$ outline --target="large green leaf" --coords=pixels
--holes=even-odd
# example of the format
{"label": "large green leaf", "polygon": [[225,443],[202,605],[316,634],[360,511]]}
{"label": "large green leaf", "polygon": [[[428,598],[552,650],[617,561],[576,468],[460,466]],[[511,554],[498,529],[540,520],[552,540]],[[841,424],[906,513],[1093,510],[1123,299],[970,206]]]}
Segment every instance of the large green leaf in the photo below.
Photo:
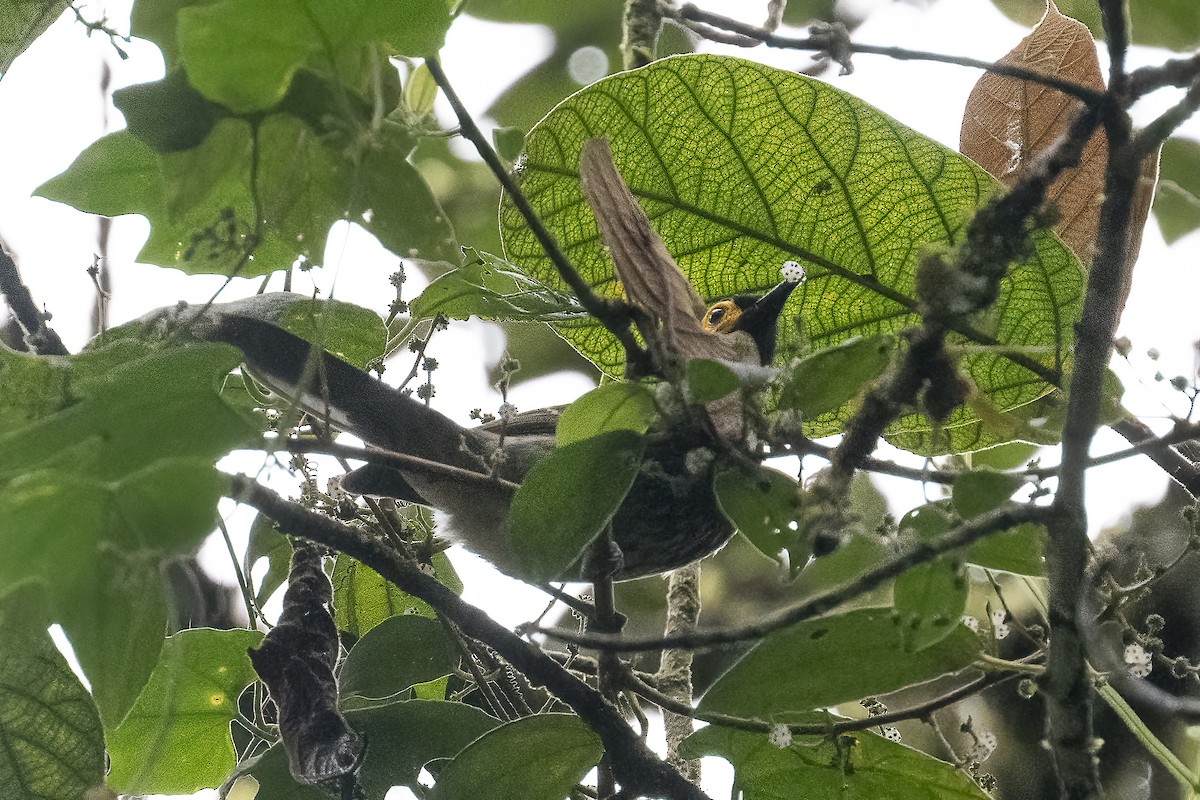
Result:
{"label": "large green leaf", "polygon": [[[386,123],[359,158],[336,141],[325,142],[311,127],[292,114],[272,114],[258,121],[222,118],[196,147],[160,153],[128,130],[107,135],[85,149],[66,171],[43,184],[35,193],[87,212],[109,216],[143,214],[151,224],[151,235],[137,258],[141,261],[195,272],[254,277],[290,267],[298,259],[312,263],[323,262],[327,234],[332,223],[349,218],[361,224],[386,246],[403,255],[439,260],[456,257],[453,232],[427,185],[407,159],[413,141],[397,127]],[[171,105],[141,109],[146,135],[159,146],[175,148],[196,131],[156,129],[158,117],[182,112]]]}
{"label": "large green leaf", "polygon": [[459,653],[443,625],[437,620],[411,614],[390,617],[371,629],[352,647],[340,669],[339,678],[339,694],[344,698],[355,697],[373,699],[389,698],[418,683],[424,683],[450,674],[458,662]]}
{"label": "large green leaf", "polygon": [[238,696],[256,677],[246,650],[260,643],[262,633],[243,629],[231,630],[189,629],[166,639],[158,665],[125,720],[109,736],[110,769],[108,784],[114,791],[139,794],[160,793],[182,794],[221,785],[235,765],[236,757],[229,723],[238,716]]}
{"label": "large green leaf", "polygon": [[183,8],[178,15],[177,32],[179,50],[193,83],[204,95],[240,113],[268,109],[282,99],[295,72],[306,64],[334,74],[345,74],[348,65],[360,60],[359,49],[373,42],[386,46],[386,54],[398,53],[411,56],[436,55],[451,20],[449,6],[442,0],[225,0],[211,4]]}
{"label": "large green leaf", "polygon": [[0,795],[8,800],[67,800],[85,796],[88,790],[102,785],[105,771],[104,736],[95,703],[50,638],[44,613],[45,598],[37,585],[24,584],[0,596],[0,698],[0,790]]}
{"label": "large green leaf", "polygon": [[[594,136],[609,138],[617,166],[679,264],[706,301],[775,286],[783,260],[803,261],[808,281],[792,295],[779,328],[780,361],[859,336],[896,333],[918,322],[913,289],[916,264],[924,251],[958,244],[973,213],[999,191],[999,185],[969,160],[916,133],[853,97],[817,80],[734,58],[700,55],[674,57],[597,82],[559,104],[526,138],[526,159],[517,172],[523,190],[583,277],[605,297],[621,293],[578,182],[581,143]],[[1038,232],[1030,259],[1011,268],[994,309],[955,341],[965,345],[1003,343],[1051,368],[1061,367],[1069,352],[1071,327],[1080,310],[1082,279],[1077,260],[1051,233]],[[960,362],[984,399],[1001,413],[1031,402],[1051,391],[1042,379],[990,347],[966,349]],[[500,212],[507,258],[543,283],[562,287],[553,267],[509,199]],[[558,332],[609,374],[619,374],[625,362],[617,342],[593,320],[558,323]],[[966,408],[958,408],[943,425],[953,449],[977,448],[1001,438]],[[899,419],[890,433],[907,435],[905,446],[925,448],[930,424],[921,416]],[[836,433],[849,411],[850,406],[807,423],[810,435]]]}
{"label": "large green leaf", "polygon": [[[1188,51],[1200,44],[1200,18],[1193,0],[1138,0],[1124,5],[1130,22],[1129,31],[1133,43],[1182,51]],[[1091,0],[1057,0],[1056,5],[1061,13],[1085,23],[1097,39],[1104,37],[1099,5]],[[1022,25],[1034,26],[1046,11],[1046,0],[992,0],[999,10]]]}
{"label": "large green leaf", "polygon": [[[212,463],[236,446],[258,440],[257,430],[217,395],[217,382],[238,360],[232,348],[207,344],[150,354],[140,342],[120,341],[94,352],[56,361],[64,381],[43,383],[45,404],[34,418],[0,436],[0,544],[7,556],[0,560],[0,586],[35,578],[47,585],[51,616],[62,623],[87,674],[106,724],[115,726],[129,709],[154,665],[167,622],[167,599],[161,567],[163,559],[198,545],[214,526],[217,502],[227,485]],[[0,399],[31,386],[0,384]]]}
{"label": "large green leaf", "polygon": [[576,579],[568,570],[578,562],[588,543],[601,533],[619,508],[638,474],[645,442],[641,435],[630,430],[614,430],[555,449],[548,457],[537,462],[526,476],[514,496],[507,524],[513,550],[522,566],[522,577],[543,581]]}
{"label": "large green leaf", "polygon": [[443,769],[430,796],[431,800],[449,800],[472,797],[521,798],[528,800],[560,800],[596,764],[603,752],[598,736],[576,716],[563,714],[540,714],[510,722],[485,734],[462,751]]}
{"label": "large green leaf", "polygon": [[0,9],[0,78],[7,72],[13,61],[33,43],[62,13],[69,6],[69,0],[7,0]]}
{"label": "large green leaf", "polygon": [[958,624],[946,638],[919,651],[912,651],[906,640],[904,626],[891,608],[865,608],[811,620],[772,634],[743,657],[705,695],[700,705],[701,710],[783,721],[795,720],[816,709],[923,682],[973,663],[981,648],[977,636]]}
{"label": "large green leaf", "polygon": [[985,800],[989,797],[964,771],[921,752],[868,732],[857,732],[839,736],[836,742],[820,737],[806,737],[786,747],[775,746],[765,735],[711,726],[694,734],[682,743],[681,750],[685,757],[696,758],[707,755],[721,756],[733,764],[737,783],[746,800],[774,800],[793,797],[834,798],[841,800]]}

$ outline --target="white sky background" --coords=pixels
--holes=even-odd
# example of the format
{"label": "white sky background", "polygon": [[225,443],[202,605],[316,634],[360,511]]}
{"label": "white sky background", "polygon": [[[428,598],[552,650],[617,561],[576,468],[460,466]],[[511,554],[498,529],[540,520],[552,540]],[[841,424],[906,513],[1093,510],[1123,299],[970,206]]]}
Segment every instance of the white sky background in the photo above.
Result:
{"label": "white sky background", "polygon": [[[162,77],[162,61],[153,45],[137,41],[124,46],[132,58],[122,63],[100,35],[88,40],[70,12],[18,60],[0,82],[0,103],[6,124],[0,127],[3,179],[0,183],[0,234],[15,254],[36,300],[49,306],[55,327],[73,351],[85,344],[94,292],[86,272],[96,248],[96,219],[68,207],[30,196],[34,187],[65,169],[79,152],[104,133],[124,127],[119,112],[102,106],[98,90],[100,63],[113,68],[113,89]],[[1200,288],[1200,235],[1191,235],[1168,249],[1153,221],[1147,226],[1135,282],[1119,332],[1134,340],[1133,369],[1117,366],[1128,390],[1125,405],[1151,424],[1165,429],[1167,409],[1180,413],[1185,407],[1151,380],[1155,372],[1194,376],[1193,342],[1200,337],[1200,316],[1194,312]],[[979,71],[858,55],[853,76],[825,75],[826,80],[861,97],[917,130],[955,149],[963,105]],[[1027,32],[998,13],[989,0],[942,0],[924,9],[902,2],[858,0],[881,8],[854,34],[854,41],[897,45],[989,59],[1000,58]],[[468,107],[479,114],[511,80],[542,59],[550,45],[536,26],[498,26],[464,17],[453,25],[441,60]],[[224,280],[133,263],[149,229],[143,218],[129,215],[115,220],[108,252],[114,294],[109,317],[114,326],[159,306],[207,300]],[[435,405],[465,424],[472,407],[496,408],[500,399],[485,377],[504,349],[499,327],[474,320],[436,336],[429,354],[439,359]],[[391,290],[386,280],[397,260],[361,231],[340,224],[329,238],[325,267],[313,273],[324,294],[378,309]],[[1091,531],[1116,522],[1135,504],[1157,501],[1167,481],[1145,458],[1090,471],[1088,496]],[[485,605],[503,624],[514,625],[538,615],[543,595],[516,582],[479,582],[478,575],[491,570],[454,554],[469,587],[467,600]],[[522,410],[569,401],[592,386],[584,377],[573,374],[530,381],[515,388],[509,397]],[[804,65],[807,56],[793,52],[706,47],[788,68]],[[702,7],[758,23],[766,5],[733,0],[701,0]],[[128,30],[128,2],[84,5],[88,20],[107,13],[117,30]],[[894,509],[905,510],[922,501],[921,490],[904,481],[887,482]],[[1162,91],[1134,111],[1141,125],[1180,96]],[[223,546],[207,548],[206,563],[217,565],[232,580]],[[1131,66],[1160,62],[1166,53],[1133,49]],[[260,280],[236,280],[225,299],[254,293]],[[1094,452],[1107,452],[1125,445],[1115,434],[1101,433]],[[405,297],[414,297],[424,280],[411,269]],[[1200,124],[1193,119],[1184,130],[1200,140]],[[1156,364],[1143,355],[1152,346],[1163,352]],[[309,281],[300,275],[293,288],[308,293]],[[496,596],[512,600],[505,608],[496,607]],[[443,103],[439,115],[448,125],[451,117]]]}

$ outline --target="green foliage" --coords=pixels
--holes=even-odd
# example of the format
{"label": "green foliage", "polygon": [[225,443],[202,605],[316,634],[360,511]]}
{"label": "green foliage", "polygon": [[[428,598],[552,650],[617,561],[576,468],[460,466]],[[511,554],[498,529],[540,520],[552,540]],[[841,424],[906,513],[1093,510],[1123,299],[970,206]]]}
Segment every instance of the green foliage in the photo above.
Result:
{"label": "green foliage", "polygon": [[[334,619],[338,629],[358,639],[388,618],[398,615],[415,614],[430,618],[434,616],[432,609],[423,601],[401,590],[383,579],[377,572],[344,554],[338,554],[331,579],[334,589]],[[443,553],[433,555],[432,564],[439,581],[457,593],[461,593],[463,586],[451,564]]]}
{"label": "green foliage", "polygon": [[708,403],[726,396],[742,385],[741,379],[726,365],[705,359],[693,359],[687,363],[685,373],[687,388],[691,401],[698,403]]}
{"label": "green foliage", "polygon": [[[52,617],[63,625],[90,680],[104,721],[110,728],[124,717],[156,662],[169,612],[160,568],[164,559],[195,548],[215,524],[217,500],[227,486],[212,463],[231,449],[257,439],[257,430],[218,396],[215,383],[236,361],[229,347],[205,345],[154,353],[134,342],[121,342],[62,362],[62,380],[41,381],[43,414],[0,436],[0,544],[10,556],[0,563],[0,585],[33,577],[46,582]],[[0,386],[0,403],[6,403],[21,386]]]}
{"label": "green foliage", "polygon": [[[865,392],[901,354],[918,318],[914,271],[927,253],[952,253],[973,214],[1000,190],[979,168],[850,95],[795,73],[717,56],[682,56],[600,80],[570,96],[581,55],[620,65],[619,0],[562,6],[561,0],[136,0],[132,33],[160,46],[166,78],[120,90],[113,97],[129,128],[100,138],[37,194],[101,216],[140,214],[151,224],[139,260],[193,274],[260,276],[322,262],[331,225],[349,220],[429,274],[442,273],[411,303],[411,317],[545,322],[611,377],[623,372],[625,356],[601,325],[582,311],[508,197],[499,208],[504,258],[496,235],[496,183],[482,166],[461,160],[447,146],[432,111],[438,90],[428,68],[412,59],[437,53],[456,12],[504,22],[545,24],[555,34],[552,54],[499,96],[493,141],[570,260],[603,297],[622,293],[582,195],[577,168],[581,143],[601,135],[667,247],[706,301],[767,290],[785,259],[802,260],[809,280],[792,295],[780,323],[777,381],[758,432],[770,432],[773,412],[792,411],[809,437],[839,433]],[[268,400],[225,383],[240,355],[169,327],[170,312],[112,329],[77,357],[37,358],[0,347],[0,797],[72,799],[105,784],[132,793],[188,792],[252,775],[262,800],[329,797],[328,787],[296,786],[270,720],[244,718],[233,730],[251,742],[238,764],[231,725],[256,678],[245,651],[262,637],[254,630],[189,629],[163,640],[174,619],[163,567],[206,537],[229,485],[214,461],[261,439],[263,425],[247,412]],[[810,560],[807,497],[793,478],[767,467],[716,472],[714,489],[722,511],[763,555],[788,554],[792,582],[778,589],[801,599],[853,581],[913,543],[931,541],[1008,501],[1025,479],[993,470],[1015,469],[1033,454],[1019,439],[1056,441],[1063,425],[1063,395],[1010,358],[1013,353],[1068,371],[1073,324],[1081,311],[1082,275],[1075,259],[1050,232],[1033,234],[1032,256],[1012,267],[989,311],[961,323],[949,343],[973,392],[971,406],[958,409],[941,426],[912,414],[893,425],[892,440],[924,455],[1010,443],[969,457],[949,499],[912,509],[897,525],[865,478],[850,489],[844,540],[834,552]],[[415,795],[451,800],[460,797],[563,797],[596,765],[602,753],[597,735],[560,706],[524,697],[535,714],[511,721],[507,686],[466,692],[459,670],[463,656],[445,622],[429,606],[346,554],[334,553],[331,614],[346,653],[339,669],[339,709],[367,743],[359,786],[368,798],[413,786]],[[710,688],[701,710],[785,722],[834,721],[826,709],[875,694],[907,689],[971,666],[985,648],[961,622],[973,566],[1040,577],[1046,530],[1035,524],[994,534],[908,570],[828,614],[769,634]],[[574,579],[645,464],[643,434],[658,420],[655,395],[645,384],[610,381],[571,404],[559,416],[556,449],[526,476],[515,493],[505,535],[530,580]],[[714,725],[690,737],[685,755],[719,755],[734,764],[738,787],[749,799],[792,796],[982,798],[986,795],[961,770],[866,731],[771,744],[764,736]],[[361,368],[374,363],[392,341],[376,310],[283,293],[219,304],[202,314],[246,313],[291,331]],[[1195,229],[1200,165],[1195,142],[1174,141],[1165,150],[1156,214],[1168,240]],[[256,518],[242,565],[248,600],[261,607],[285,581],[291,543],[264,517]],[[463,587],[434,537],[428,511],[387,506],[389,531],[414,532],[412,548],[444,586]],[[4,13],[0,73],[39,35],[62,3],[11,2]],[[694,403],[712,403],[751,384],[740,370],[700,358],[686,363],[685,394]],[[1181,0],[1133,4],[1134,33],[1175,47],[1200,40],[1190,18],[1161,24]],[[46,635],[46,624],[61,623],[92,686],[90,697]],[[786,22],[832,18],[830,0],[792,2]],[[1119,384],[1110,374],[1103,395],[1104,419],[1122,416]],[[684,51],[692,45],[677,27],[662,35],[659,52]],[[339,504],[336,514],[365,529],[370,511]],[[550,366],[540,339],[524,346]]]}
{"label": "green foliage", "polygon": [[630,431],[636,434],[644,434],[648,429],[656,412],[653,398],[648,390],[639,384],[614,382],[594,389],[576,400],[563,411],[559,418],[556,430],[556,443],[559,448],[612,431]]}
{"label": "green foliage", "polygon": [[439,314],[454,319],[466,319],[473,315],[484,319],[538,321],[577,315],[579,308],[566,294],[542,285],[495,256],[467,248],[467,263],[438,277],[411,304],[410,310],[414,318],[427,319]]}
{"label": "green foliage", "polygon": [[69,6],[69,0],[7,0],[0,12],[3,16],[3,23],[0,27],[0,78],[7,72],[13,61],[31,45],[59,16]]}
{"label": "green foliage", "polygon": [[1153,207],[1155,217],[1166,241],[1170,244],[1200,227],[1200,142],[1181,139],[1170,139],[1163,146],[1160,163],[1160,176]]}
{"label": "green foliage", "polygon": [[864,608],[818,618],[772,633],[731,668],[703,697],[699,710],[755,717],[783,722],[798,721],[814,709],[826,707],[928,680],[970,665],[981,651],[978,637],[959,623],[939,642],[919,650],[911,649],[904,625],[890,608]]}
{"label": "green foliage", "polygon": [[[443,768],[436,786],[430,794],[431,800],[451,800],[470,797],[521,797],[533,800],[557,800],[568,794],[572,787],[596,764],[603,752],[598,737],[574,715],[545,714],[509,722],[487,733],[468,746]],[[539,765],[535,771],[529,768],[534,764]]]}
{"label": "green foliage", "polygon": [[414,615],[391,616],[366,633],[351,649],[341,667],[339,678],[339,692],[342,698],[385,699],[394,696],[416,684],[431,681],[449,674],[458,663],[459,653],[441,623],[436,620]]}
{"label": "green foliage", "polygon": [[263,635],[255,631],[195,629],[183,631],[166,639],[157,665],[129,714],[109,735],[109,752],[112,763],[108,783],[116,792],[138,794],[162,793],[179,794],[220,786],[237,762],[229,725],[238,715],[238,696],[256,677],[246,651],[260,642]]}
{"label": "green foliage", "polygon": [[104,738],[97,707],[47,633],[44,611],[46,600],[42,588],[27,582],[0,593],[0,739],[6,743],[0,750],[0,795],[10,800],[36,800],[79,797],[103,783],[105,771]]}
{"label": "green foliage", "polygon": [[589,542],[602,532],[624,500],[640,468],[644,442],[642,436],[630,430],[614,430],[558,448],[539,462],[525,477],[513,500],[508,522],[511,545],[522,566],[522,574],[532,580],[569,580],[576,577],[569,569],[578,562]]}
{"label": "green foliage", "polygon": [[[1126,12],[1130,25],[1129,33],[1133,43],[1188,52],[1200,44],[1200,15],[1195,14],[1195,7],[1191,0],[1141,0],[1128,4]],[[1099,6],[1089,0],[1063,0],[1055,3],[1061,13],[1085,23],[1097,39],[1102,39],[1104,35]],[[1045,12],[1046,6],[1042,0],[993,0],[998,9],[1011,18],[1024,25],[1033,26]]]}
{"label": "green foliage", "polygon": [[740,468],[729,468],[717,473],[714,479],[714,488],[721,510],[735,526],[758,550],[770,559],[781,560],[780,551],[787,550],[793,576],[803,568],[810,556],[808,537],[802,527],[803,498],[799,487],[794,480],[773,469],[760,467],[752,474]]}
{"label": "green foliage", "polygon": [[[775,284],[782,261],[800,259],[809,274],[806,284],[792,295],[782,319],[799,318],[799,328],[779,326],[779,361],[860,336],[897,333],[917,322],[913,291],[916,262],[925,249],[957,244],[973,212],[998,192],[999,185],[974,164],[825,83],[737,59],[712,56],[680,56],[602,80],[565,100],[528,134],[520,186],[582,276],[605,296],[620,292],[578,182],[578,155],[584,139],[608,137],[618,168],[703,300],[765,291]],[[1057,369],[1065,358],[1081,299],[1081,274],[1076,259],[1051,233],[1035,233],[1032,258],[1010,269],[993,310],[958,341],[984,343],[994,339],[1033,352],[1044,365]],[[980,394],[1000,413],[1028,404],[1051,391],[1042,379],[993,350],[966,348],[960,363]],[[938,429],[949,435],[930,443],[930,423],[913,415],[898,420],[890,429],[903,445],[929,452],[978,448],[1010,436],[962,406]],[[500,214],[507,258],[544,283],[561,286],[551,263],[507,198]],[[616,340],[593,320],[557,324],[558,332],[609,374],[619,374],[625,361]],[[851,409],[849,405],[806,423],[809,435],[836,433]]]}
{"label": "green foliage", "polygon": [[806,421],[835,411],[854,399],[884,372],[896,347],[895,336],[882,335],[866,337],[855,337],[837,345],[822,349],[802,359],[793,368],[782,388],[779,402],[780,408],[797,410]]}
{"label": "green foliage", "polygon": [[267,560],[267,569],[253,595],[256,604],[260,609],[281,585],[286,581],[292,550],[291,544],[277,529],[273,521],[259,513],[251,526],[247,549],[243,560],[242,569],[248,580],[252,580],[252,571],[261,558]]}
{"label": "green foliage", "polygon": [[692,735],[682,745],[685,756],[719,755],[733,763],[737,783],[747,800],[768,800],[781,797],[836,797],[842,800],[876,800],[880,798],[921,798],[925,800],[984,800],[989,797],[963,772],[951,765],[872,733],[863,731],[840,735],[833,742],[821,737],[804,737],[784,748],[770,743],[765,735],[711,726]]}
{"label": "green foliage", "polygon": [[[957,630],[966,604],[969,588],[965,567],[956,555],[943,555],[909,568],[896,578],[893,588],[893,602],[904,628],[904,635],[910,648],[916,652],[937,643]],[[935,541],[951,527],[949,518],[935,515],[906,516],[900,523],[900,536],[909,535],[918,541],[929,542]]]}

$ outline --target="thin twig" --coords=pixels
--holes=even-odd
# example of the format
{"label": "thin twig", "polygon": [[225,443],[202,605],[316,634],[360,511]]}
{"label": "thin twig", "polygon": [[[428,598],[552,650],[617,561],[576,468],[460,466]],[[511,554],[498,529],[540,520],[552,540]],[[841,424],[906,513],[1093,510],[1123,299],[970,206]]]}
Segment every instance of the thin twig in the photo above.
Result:
{"label": "thin twig", "polygon": [[595,648],[623,652],[648,651],[675,647],[695,649],[760,639],[775,631],[824,614],[897,576],[911,567],[970,544],[989,535],[1026,523],[1044,522],[1048,516],[1049,508],[1030,505],[1008,504],[958,526],[934,540],[926,541],[910,546],[887,562],[865,572],[853,581],[767,616],[761,620],[741,627],[697,631],[693,633],[667,637],[628,639],[579,634],[559,629],[537,628],[538,632],[559,640]]}
{"label": "thin twig", "polygon": [[[850,51],[857,54],[879,55],[898,60],[920,60],[975,68],[1012,78],[1034,82],[1054,88],[1091,106],[1097,106],[1104,97],[1103,93],[1057,76],[1012,64],[993,62],[973,58],[895,47],[857,44],[847,43]],[[779,35],[765,28],[747,24],[725,16],[709,12],[687,2],[671,15],[682,24],[697,22],[735,33],[773,48],[804,50],[825,50],[829,44],[829,37],[821,35],[799,38]]]}
{"label": "thin twig", "polygon": [[627,304],[598,296],[565,256],[554,237],[546,228],[517,184],[512,178],[454,90],[436,58],[425,60],[432,76],[450,103],[459,121],[462,135],[472,143],[525,221],[562,279],[574,293],[586,311],[605,326],[620,342],[629,356],[635,360],[642,350],[630,328],[633,317]]}

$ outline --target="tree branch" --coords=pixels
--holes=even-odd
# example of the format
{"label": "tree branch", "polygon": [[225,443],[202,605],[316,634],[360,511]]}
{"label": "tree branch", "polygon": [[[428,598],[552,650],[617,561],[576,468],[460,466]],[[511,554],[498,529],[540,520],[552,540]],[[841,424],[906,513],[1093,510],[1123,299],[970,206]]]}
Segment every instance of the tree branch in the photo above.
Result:
{"label": "tree branch", "polygon": [[17,320],[26,333],[26,343],[34,353],[41,355],[67,355],[68,351],[55,331],[47,326],[45,314],[39,310],[29,290],[22,280],[16,263],[4,243],[0,240],[0,295],[3,295]]}
{"label": "tree branch", "polygon": [[278,523],[286,533],[314,541],[359,560],[401,589],[424,600],[467,635],[484,642],[536,684],[541,685],[574,710],[598,735],[612,759],[613,770],[625,791],[652,796],[704,800],[708,797],[651,752],[615,709],[598,692],[581,681],[536,646],[522,640],[490,618],[484,611],[461,600],[455,593],[399,556],[385,541],[290,502],[245,476],[232,476],[230,497],[255,508]]}
{"label": "tree branch", "polygon": [[631,639],[588,635],[557,629],[536,628],[539,632],[559,640],[616,652],[631,652],[678,648],[696,649],[760,639],[775,631],[824,614],[897,576],[911,567],[972,543],[987,536],[1024,523],[1045,522],[1049,508],[1030,505],[1008,504],[956,527],[936,539],[912,545],[889,561],[863,573],[856,580],[765,617],[761,621],[738,628],[715,629],[655,638]]}
{"label": "tree branch", "polygon": [[570,288],[586,311],[605,326],[621,343],[630,359],[636,361],[645,355],[632,332],[633,313],[627,304],[598,296],[565,256],[553,235],[547,230],[523,193],[506,169],[455,92],[437,59],[430,58],[425,61],[431,75],[447,97],[459,121],[462,135],[472,143],[523,217],[562,279]]}

